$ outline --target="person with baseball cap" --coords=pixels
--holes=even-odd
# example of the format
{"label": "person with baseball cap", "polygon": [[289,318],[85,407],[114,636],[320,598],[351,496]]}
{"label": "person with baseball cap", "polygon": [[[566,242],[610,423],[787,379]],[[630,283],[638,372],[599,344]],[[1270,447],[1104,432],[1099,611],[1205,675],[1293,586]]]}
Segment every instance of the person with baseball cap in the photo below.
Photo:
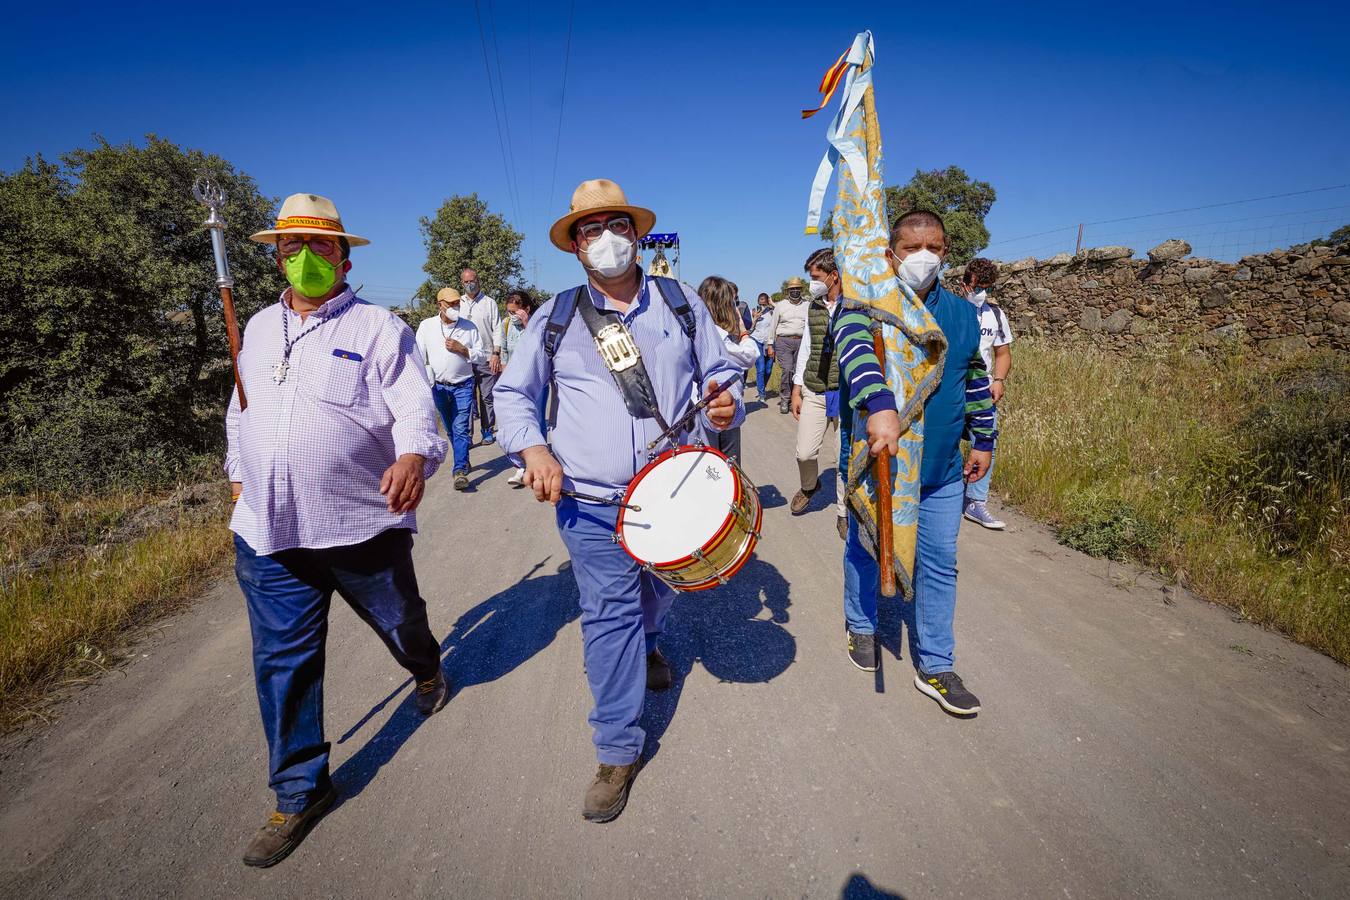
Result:
{"label": "person with baseball cap", "polygon": [[[723,353],[721,337],[706,307],[693,288],[671,279],[646,276],[636,264],[636,243],[653,228],[655,213],[629,203],[619,184],[604,179],[583,182],[573,194],[570,211],[551,226],[550,239],[560,250],[576,257],[586,273],[586,281],[546,302],[532,319],[495,389],[499,441],[505,451],[525,464],[524,482],[540,501],[551,501],[579,590],[586,673],[595,704],[590,716],[599,767],[584,797],[582,817],[593,822],[609,822],[622,812],[640,764],[646,734],[639,723],[647,690],[665,690],[673,684],[674,673],[657,646],[674,591],[641,566],[614,541],[617,510],[610,503],[649,462],[647,448],[664,430],[659,421],[676,423],[692,405],[691,396],[715,397],[697,417],[694,428],[700,436],[738,426],[745,418],[739,381],[743,369]],[[620,326],[639,350],[647,416],[634,415],[618,379],[601,356],[591,332],[602,321],[606,333]],[[552,384],[549,436],[539,427],[538,402]],[[605,502],[591,502],[563,492],[587,495]],[[638,367],[623,369],[626,378]]]}
{"label": "person with baseball cap", "polygon": [[237,388],[228,406],[226,469],[236,500],[231,522],[236,553],[235,569],[250,620],[255,682],[269,755],[270,785],[276,796],[275,810],[249,844],[242,861],[255,868],[275,865],[292,851],[335,800],[323,725],[323,688],[328,612],[336,591],[376,633],[413,680],[412,701],[424,716],[442,709],[451,693],[417,585],[411,554],[416,510],[428,479],[446,456],[446,441],[438,435],[431,389],[410,328],[386,309],[361,300],[346,283],[350,250],[369,241],[347,231],[332,201],[315,194],[293,194],[284,201],[275,227],[252,235],[252,240],[275,246],[277,265],[289,284],[276,303],[258,312],[246,324],[238,366],[248,404],[242,411]]}
{"label": "person with baseball cap", "polygon": [[460,491],[467,490],[470,467],[471,413],[474,405],[475,365],[488,362],[491,338],[485,338],[478,326],[463,308],[462,294],[453,287],[444,287],[437,294],[438,314],[422,321],[417,328],[416,344],[433,386],[433,397],[452,447],[454,488]]}

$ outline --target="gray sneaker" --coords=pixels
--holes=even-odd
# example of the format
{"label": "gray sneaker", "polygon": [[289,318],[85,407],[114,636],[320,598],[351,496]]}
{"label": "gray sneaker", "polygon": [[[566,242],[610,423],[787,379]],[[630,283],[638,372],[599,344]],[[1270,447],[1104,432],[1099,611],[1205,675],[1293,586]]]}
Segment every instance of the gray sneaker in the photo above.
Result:
{"label": "gray sneaker", "polygon": [[1003,530],[1006,526],[1005,522],[997,518],[988,510],[985,501],[970,501],[965,504],[964,518],[991,530]]}
{"label": "gray sneaker", "polygon": [[879,666],[878,655],[874,634],[867,634],[857,633],[848,628],[847,633],[847,649],[850,660],[857,668],[869,672],[876,672]]}

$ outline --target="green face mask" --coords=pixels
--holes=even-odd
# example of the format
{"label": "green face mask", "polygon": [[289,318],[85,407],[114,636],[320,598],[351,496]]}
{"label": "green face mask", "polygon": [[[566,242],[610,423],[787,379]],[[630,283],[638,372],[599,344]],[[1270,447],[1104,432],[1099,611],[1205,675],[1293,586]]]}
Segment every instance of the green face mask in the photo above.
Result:
{"label": "green face mask", "polygon": [[336,267],[314,252],[306,245],[299,253],[284,260],[284,269],[288,281],[296,291],[308,298],[316,298],[328,293],[336,282]]}

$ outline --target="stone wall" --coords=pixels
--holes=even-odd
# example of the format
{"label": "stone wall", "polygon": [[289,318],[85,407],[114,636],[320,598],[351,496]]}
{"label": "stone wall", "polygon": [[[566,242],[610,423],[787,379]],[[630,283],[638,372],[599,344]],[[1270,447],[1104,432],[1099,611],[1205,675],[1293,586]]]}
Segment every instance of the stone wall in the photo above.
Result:
{"label": "stone wall", "polygon": [[[1018,335],[1084,336],[1102,348],[1122,351],[1183,340],[1201,347],[1218,347],[1230,342],[1243,342],[1269,353],[1282,355],[1314,347],[1350,352],[1350,242],[1332,246],[1304,246],[1245,257],[1235,264],[1190,257],[1190,244],[1172,239],[1148,251],[1148,259],[1133,259],[1134,251],[1126,247],[1101,247],[1039,260],[1031,258],[1000,264],[999,285],[991,292],[1002,305]],[[945,278],[953,286],[964,269],[955,267]]]}

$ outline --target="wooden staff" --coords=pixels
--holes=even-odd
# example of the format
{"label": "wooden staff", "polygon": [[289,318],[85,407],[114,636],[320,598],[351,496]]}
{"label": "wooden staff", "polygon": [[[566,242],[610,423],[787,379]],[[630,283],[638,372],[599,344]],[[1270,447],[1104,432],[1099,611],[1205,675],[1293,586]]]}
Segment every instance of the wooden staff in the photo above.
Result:
{"label": "wooden staff", "polygon": [[[877,556],[880,572],[880,591],[883,597],[894,598],[897,592],[893,560],[892,485],[890,474],[891,452],[883,448],[873,462],[876,487],[878,530],[878,551]],[[884,342],[879,325],[873,329],[873,348],[884,373],[886,362]]]}
{"label": "wooden staff", "polygon": [[241,347],[241,340],[232,296],[233,280],[229,270],[224,238],[225,223],[219,212],[225,196],[222,188],[203,175],[194,182],[193,193],[197,200],[208,206],[209,216],[204,224],[210,231],[217,276],[216,283],[222,300],[225,323],[230,349],[231,363],[241,411],[247,408],[247,401],[238,366],[238,358]]}

